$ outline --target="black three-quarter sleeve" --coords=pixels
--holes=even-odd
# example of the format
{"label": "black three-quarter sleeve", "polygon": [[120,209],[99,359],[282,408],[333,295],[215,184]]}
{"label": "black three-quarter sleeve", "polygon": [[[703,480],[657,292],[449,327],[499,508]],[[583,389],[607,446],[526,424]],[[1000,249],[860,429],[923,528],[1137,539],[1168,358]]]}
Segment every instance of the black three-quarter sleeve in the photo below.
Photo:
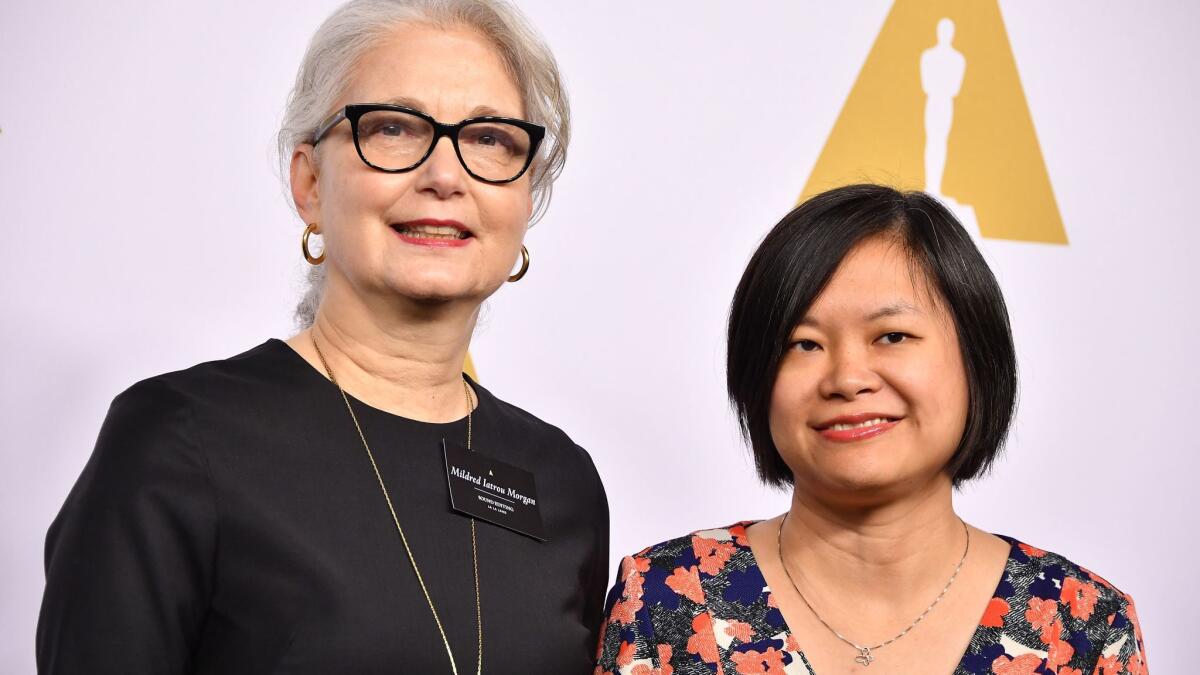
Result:
{"label": "black three-quarter sleeve", "polygon": [[591,632],[588,646],[590,650],[598,643],[601,627],[605,618],[604,612],[605,598],[608,582],[608,569],[610,546],[610,514],[605,490],[587,453],[579,449],[591,468],[591,475],[595,476],[594,549],[590,575],[584,585],[587,599],[584,609],[584,620]]}
{"label": "black three-quarter sleeve", "polygon": [[37,631],[37,657],[39,673],[106,673],[167,675],[188,672],[190,654],[199,636],[211,594],[213,560],[217,542],[216,505],[207,465],[197,440],[194,416],[184,396],[156,379],[134,385],[113,401],[92,455],[48,533],[46,548],[46,586]]}

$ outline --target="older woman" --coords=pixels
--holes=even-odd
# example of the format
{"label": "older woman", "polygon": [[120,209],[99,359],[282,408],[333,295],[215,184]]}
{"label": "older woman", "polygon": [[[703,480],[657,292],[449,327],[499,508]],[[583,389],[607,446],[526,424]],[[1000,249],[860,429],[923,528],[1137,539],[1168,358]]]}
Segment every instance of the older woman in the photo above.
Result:
{"label": "older woman", "polygon": [[609,600],[598,673],[743,673],[1098,674],[1147,672],[1133,601],[1099,576],[1056,554],[966,525],[953,510],[954,488],[986,471],[1003,443],[1015,405],[1016,365],[1005,305],[997,283],[968,235],[943,206],[926,195],[861,184],[818,195],[791,212],[770,232],[750,261],[732,303],[728,338],[728,390],[765,484],[792,488],[791,508],[778,518],[706,530],[653,546],[624,560]]}
{"label": "older woman", "polygon": [[38,633],[39,668],[46,673],[281,673],[590,672],[608,567],[606,493],[587,454],[560,430],[499,399],[461,373],[481,302],[529,266],[522,238],[563,161],[569,114],[554,59],[516,10],[497,0],[356,0],[339,8],[318,30],[303,61],[280,136],[295,205],[305,224],[303,254],[318,272],[300,314],[310,325],[288,341],[270,340],[241,355],[141,381],[115,399],[90,461],[47,536],[47,583]]}

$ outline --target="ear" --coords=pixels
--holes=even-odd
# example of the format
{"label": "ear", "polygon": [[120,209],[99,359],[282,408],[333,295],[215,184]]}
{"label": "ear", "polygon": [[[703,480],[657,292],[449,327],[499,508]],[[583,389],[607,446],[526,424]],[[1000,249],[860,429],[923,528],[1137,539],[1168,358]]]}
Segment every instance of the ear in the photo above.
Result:
{"label": "ear", "polygon": [[290,186],[293,200],[298,212],[305,223],[319,222],[318,172],[314,146],[310,144],[300,144],[295,149],[292,156],[290,166]]}

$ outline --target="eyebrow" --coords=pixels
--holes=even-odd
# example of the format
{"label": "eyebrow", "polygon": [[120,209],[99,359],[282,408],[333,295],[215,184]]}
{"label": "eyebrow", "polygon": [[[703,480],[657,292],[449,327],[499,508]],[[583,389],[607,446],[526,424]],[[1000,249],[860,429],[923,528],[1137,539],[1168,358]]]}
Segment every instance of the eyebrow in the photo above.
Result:
{"label": "eyebrow", "polygon": [[[904,314],[924,314],[921,310],[909,303],[901,301],[898,301],[884,306],[864,316],[865,322],[872,322],[880,319],[887,318]],[[819,323],[809,315],[805,315],[796,325],[803,326],[818,327]]]}
{"label": "eyebrow", "polygon": [[901,301],[887,305],[866,316],[866,321],[874,321],[879,319],[891,317],[903,314],[924,314],[918,308],[906,302]]}
{"label": "eyebrow", "polygon": [[[427,109],[419,99],[404,96],[389,98],[384,103],[401,106],[428,113]],[[477,105],[464,119],[486,116],[503,116],[494,107],[483,105]]]}
{"label": "eyebrow", "polygon": [[384,103],[393,105],[397,105],[424,111],[424,105],[420,100],[413,98],[402,96],[387,99]]}

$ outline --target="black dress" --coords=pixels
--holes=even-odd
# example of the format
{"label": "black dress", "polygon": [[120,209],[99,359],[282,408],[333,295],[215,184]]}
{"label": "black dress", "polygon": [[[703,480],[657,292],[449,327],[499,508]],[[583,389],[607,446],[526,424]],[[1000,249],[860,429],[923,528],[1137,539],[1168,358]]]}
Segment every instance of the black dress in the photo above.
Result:
{"label": "black dress", "polygon": [[[284,343],[273,339],[241,355],[140,382],[116,398],[100,433],[96,449],[47,534],[46,586],[37,633],[37,662],[41,673],[200,674],[331,673],[449,673],[449,660],[339,390]],[[608,569],[608,508],[603,487],[588,454],[558,429],[474,386],[480,400],[473,419],[473,450],[534,472],[548,542],[541,542],[479,520],[477,524],[485,673],[591,673]],[[466,420],[436,425],[400,418],[352,400],[463,675],[476,671],[476,629],[469,519],[451,510],[441,441],[465,444]]]}

